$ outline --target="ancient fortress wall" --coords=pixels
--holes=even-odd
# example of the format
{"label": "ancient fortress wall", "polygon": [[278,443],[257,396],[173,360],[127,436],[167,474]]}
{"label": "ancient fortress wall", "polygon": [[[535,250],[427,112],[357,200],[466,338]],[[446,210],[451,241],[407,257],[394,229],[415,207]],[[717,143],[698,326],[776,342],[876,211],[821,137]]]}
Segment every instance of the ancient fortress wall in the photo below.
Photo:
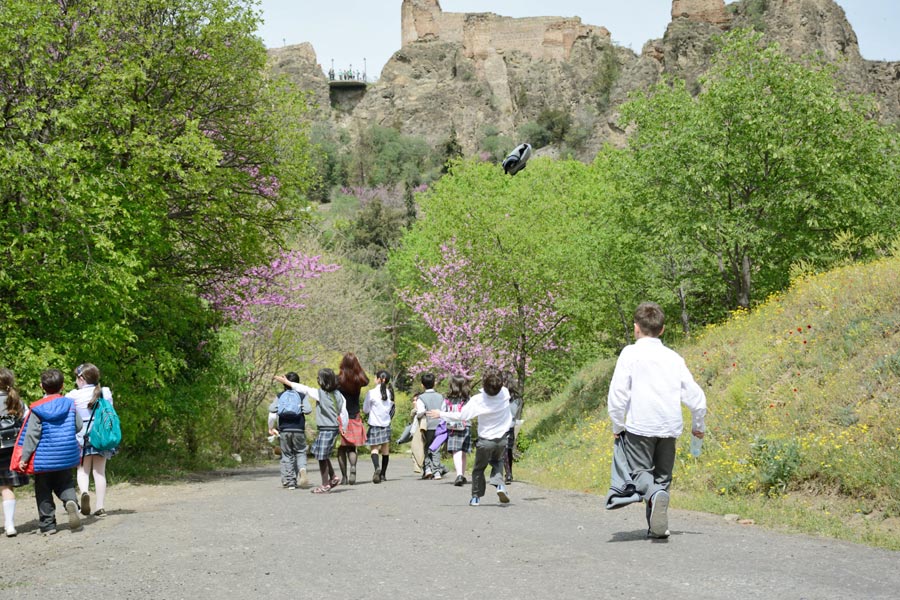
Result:
{"label": "ancient fortress wall", "polygon": [[402,45],[406,45],[419,40],[435,39],[462,44],[467,58],[484,59],[492,50],[501,53],[511,51],[517,51],[542,60],[567,60],[576,40],[593,34],[609,39],[611,34],[604,28],[582,24],[580,18],[544,17],[511,18],[489,13],[446,13],[441,10],[438,0],[404,0],[401,10],[402,24]]}

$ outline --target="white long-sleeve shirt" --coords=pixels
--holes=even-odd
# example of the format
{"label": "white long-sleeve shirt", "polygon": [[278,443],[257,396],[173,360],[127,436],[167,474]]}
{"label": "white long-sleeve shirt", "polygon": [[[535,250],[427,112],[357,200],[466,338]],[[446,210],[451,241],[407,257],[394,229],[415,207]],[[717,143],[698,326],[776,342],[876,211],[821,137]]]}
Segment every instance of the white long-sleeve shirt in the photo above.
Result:
{"label": "white long-sleeve shirt", "polygon": [[504,386],[496,396],[490,396],[482,392],[472,397],[463,407],[461,411],[440,411],[440,417],[449,421],[470,421],[477,418],[478,422],[477,430],[479,438],[488,439],[498,439],[508,432],[513,423],[509,408],[509,402],[510,394]]}
{"label": "white long-sleeve shirt", "polygon": [[679,354],[663,345],[659,338],[643,337],[622,350],[617,362],[608,393],[608,413],[612,423],[613,433],[618,434],[624,430],[646,437],[678,437],[683,429],[682,404],[688,407],[692,415],[692,430],[705,431],[706,398],[704,392],[694,380],[683,359]]}
{"label": "white long-sleeve shirt", "polygon": [[387,427],[391,425],[391,412],[394,406],[392,390],[388,390],[388,400],[384,401],[382,398],[380,387],[376,387],[368,391],[363,406],[362,411],[368,415],[368,425],[375,426]]}

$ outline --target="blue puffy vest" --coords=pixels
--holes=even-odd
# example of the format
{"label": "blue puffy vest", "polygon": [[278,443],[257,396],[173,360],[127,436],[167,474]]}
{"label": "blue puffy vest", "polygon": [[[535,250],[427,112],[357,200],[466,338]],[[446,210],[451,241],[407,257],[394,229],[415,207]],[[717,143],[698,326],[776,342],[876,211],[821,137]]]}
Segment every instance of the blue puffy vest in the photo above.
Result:
{"label": "blue puffy vest", "polygon": [[[76,439],[75,413],[74,400],[63,396],[48,396],[32,405],[30,410],[40,418],[42,423],[41,436],[34,455],[34,472],[38,473],[63,470],[77,466],[81,459],[81,450]],[[24,440],[27,431],[27,421],[20,439]]]}

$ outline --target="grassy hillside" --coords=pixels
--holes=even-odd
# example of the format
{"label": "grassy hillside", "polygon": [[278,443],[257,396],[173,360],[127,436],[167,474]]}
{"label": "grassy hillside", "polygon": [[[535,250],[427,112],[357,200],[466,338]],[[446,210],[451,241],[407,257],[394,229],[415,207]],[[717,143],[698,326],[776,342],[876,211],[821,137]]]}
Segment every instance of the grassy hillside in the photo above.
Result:
{"label": "grassy hillside", "polygon": [[[734,513],[763,525],[821,534],[900,550],[900,268],[900,256],[869,264],[851,266],[796,281],[788,292],[770,298],[753,312],[737,312],[727,323],[710,328],[679,349],[709,398],[708,433],[701,458],[695,460],[688,454],[689,433],[680,437],[673,496],[674,506],[723,514]],[[547,405],[529,405],[521,444],[526,450],[519,473],[541,484],[578,489],[605,495],[608,484],[612,437],[605,409],[608,383],[615,361],[603,360],[583,370]]]}

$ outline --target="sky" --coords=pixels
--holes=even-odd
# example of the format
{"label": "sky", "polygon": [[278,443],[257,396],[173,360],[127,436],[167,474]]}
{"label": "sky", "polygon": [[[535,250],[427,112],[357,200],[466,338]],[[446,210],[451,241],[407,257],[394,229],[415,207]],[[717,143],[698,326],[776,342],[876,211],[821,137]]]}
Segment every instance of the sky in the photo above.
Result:
{"label": "sky", "polygon": [[[336,71],[348,69],[365,70],[370,79],[377,78],[384,65],[401,44],[400,10],[403,0],[260,0],[260,6],[264,22],[258,33],[268,48],[311,42],[321,66],[326,71],[333,65]],[[671,0],[505,0],[439,0],[443,12],[490,12],[509,17],[542,16],[580,17],[583,23],[608,28],[614,42],[640,53],[645,41],[662,37],[671,17]],[[862,57],[873,60],[900,61],[900,0],[838,0],[858,37]]]}

